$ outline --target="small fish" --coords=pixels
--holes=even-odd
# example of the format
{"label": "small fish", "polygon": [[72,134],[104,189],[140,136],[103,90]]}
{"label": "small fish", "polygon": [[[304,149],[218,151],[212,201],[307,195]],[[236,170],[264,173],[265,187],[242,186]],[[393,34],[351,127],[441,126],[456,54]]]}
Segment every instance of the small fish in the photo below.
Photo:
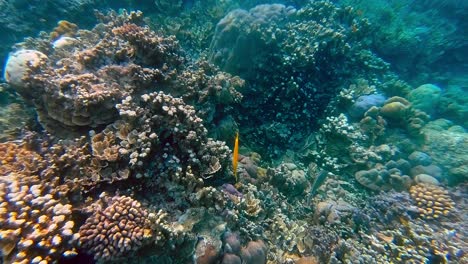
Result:
{"label": "small fish", "polygon": [[233,162],[232,160],[233,166],[233,171],[236,182],[237,184],[238,180],[237,174],[238,158],[238,148],[239,136],[239,132],[236,133],[236,134],[234,146],[233,155]]}
{"label": "small fish", "polygon": [[311,197],[312,199],[315,195],[318,189],[324,181],[328,175],[329,172],[325,170],[322,169],[318,174],[315,179],[311,189]]}

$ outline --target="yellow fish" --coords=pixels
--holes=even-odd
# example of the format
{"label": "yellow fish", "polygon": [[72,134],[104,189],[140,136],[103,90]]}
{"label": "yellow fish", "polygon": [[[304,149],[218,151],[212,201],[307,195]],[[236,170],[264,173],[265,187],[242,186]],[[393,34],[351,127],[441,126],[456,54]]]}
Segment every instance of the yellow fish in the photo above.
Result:
{"label": "yellow fish", "polygon": [[233,155],[233,162],[232,160],[233,166],[233,170],[234,176],[236,180],[236,184],[238,181],[237,173],[238,157],[238,152],[239,132],[236,133],[236,134],[234,146]]}

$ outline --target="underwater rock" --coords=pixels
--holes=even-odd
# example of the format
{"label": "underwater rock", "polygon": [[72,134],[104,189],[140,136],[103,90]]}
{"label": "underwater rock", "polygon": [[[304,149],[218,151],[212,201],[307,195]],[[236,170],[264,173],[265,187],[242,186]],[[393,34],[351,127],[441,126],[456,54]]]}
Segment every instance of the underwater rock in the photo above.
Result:
{"label": "underwater rock", "polygon": [[408,95],[408,99],[412,104],[414,108],[421,110],[431,115],[437,112],[441,96],[442,89],[437,86],[432,84],[424,84],[411,91]]}
{"label": "underwater rock", "polygon": [[210,242],[204,241],[203,240],[199,242],[198,241],[195,251],[196,260],[195,261],[196,264],[216,264],[219,257],[219,252],[215,245],[211,244]]}
{"label": "underwater rock", "polygon": [[233,254],[227,253],[226,255],[225,253],[221,262],[221,264],[241,264],[242,262],[241,258],[238,256]]}
{"label": "underwater rock", "polygon": [[310,184],[306,177],[306,173],[302,170],[298,168],[295,164],[291,163],[283,163],[274,169],[270,169],[266,172],[271,178],[274,185],[283,192],[286,196],[291,197],[297,196],[303,194]]}
{"label": "underwater rock", "polygon": [[246,246],[242,248],[241,255],[244,264],[265,264],[267,260],[267,252],[268,248],[262,240],[258,240],[256,241],[250,241]]}
{"label": "underwater rock", "polygon": [[[468,178],[468,134],[466,133],[453,132],[449,130],[450,124],[443,120],[437,120],[429,123],[423,130],[425,137],[423,151],[427,153],[431,156],[434,163],[443,168],[446,173],[449,184],[466,181]],[[433,175],[429,172],[421,172],[437,177],[437,175]]]}
{"label": "underwater rock", "polygon": [[271,23],[279,23],[282,21],[286,21],[288,16],[296,11],[291,7],[287,7],[281,4],[266,4],[256,6],[248,11],[240,9],[237,9],[227,14],[224,18],[220,20],[216,27],[213,40],[210,47],[211,51],[210,60],[220,66],[222,70],[232,73],[239,74],[251,74],[253,68],[258,58],[262,56],[261,54],[265,52],[264,47],[267,45],[253,32],[249,33],[248,28],[255,24],[265,26]]}
{"label": "underwater rock", "polygon": [[466,96],[468,93],[468,87],[461,85],[449,85],[442,94],[440,100],[439,104],[439,108],[440,116],[444,116],[446,118],[451,120],[456,123],[468,128],[468,96]]}
{"label": "underwater rock", "polygon": [[410,161],[412,166],[423,165],[423,166],[427,166],[431,164],[432,162],[432,161],[431,157],[427,154],[423,152],[419,151],[414,151],[408,156],[408,160]]}
{"label": "underwater rock", "polygon": [[416,183],[424,183],[434,185],[440,185],[439,181],[436,178],[426,174],[419,174],[415,176],[414,179]]}
{"label": "underwater rock", "polygon": [[224,252],[229,253],[239,254],[241,250],[241,243],[239,235],[236,233],[234,233],[229,231],[223,234],[223,242]]}

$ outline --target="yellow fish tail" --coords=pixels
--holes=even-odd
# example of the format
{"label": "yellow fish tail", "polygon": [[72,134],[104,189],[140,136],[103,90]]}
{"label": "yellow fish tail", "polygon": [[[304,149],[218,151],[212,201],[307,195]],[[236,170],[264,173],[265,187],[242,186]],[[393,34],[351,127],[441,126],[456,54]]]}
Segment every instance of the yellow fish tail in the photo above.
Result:
{"label": "yellow fish tail", "polygon": [[234,146],[233,155],[233,162],[232,160],[233,166],[233,171],[236,182],[237,184],[238,180],[237,174],[238,156],[238,152],[239,132],[236,133],[236,134]]}

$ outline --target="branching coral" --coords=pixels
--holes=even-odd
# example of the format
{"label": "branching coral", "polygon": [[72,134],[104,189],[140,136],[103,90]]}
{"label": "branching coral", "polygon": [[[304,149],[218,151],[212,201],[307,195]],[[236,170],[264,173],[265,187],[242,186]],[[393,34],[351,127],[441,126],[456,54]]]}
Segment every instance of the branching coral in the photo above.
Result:
{"label": "branching coral", "polygon": [[[60,177],[65,168],[58,157],[53,154],[54,148],[48,148],[45,142],[38,144],[33,137],[23,139],[21,145],[9,142],[0,144],[0,152],[3,158],[0,173],[0,243],[5,263],[17,262],[22,263],[45,263],[55,261],[61,257],[69,257],[77,254],[75,249],[79,238],[72,215],[73,206],[69,199],[74,188],[79,184],[69,183],[67,177]],[[73,176],[73,169],[68,167],[69,176]]]}
{"label": "branching coral", "polygon": [[[143,168],[148,160],[157,161],[158,177],[166,178],[186,184],[192,184],[190,179],[184,179],[188,167],[199,179],[210,178],[215,174],[224,173],[228,163],[229,150],[223,143],[207,138],[207,131],[203,125],[202,120],[196,114],[194,108],[186,104],[180,99],[175,98],[162,92],[157,93],[145,94],[138,98],[127,98],[117,106],[123,118],[132,130],[129,134],[138,135],[138,140],[122,140],[120,153],[125,154],[130,158],[130,165],[135,168]],[[151,156],[155,152],[159,153],[155,156]],[[144,175],[148,178],[152,175]]]}
{"label": "branching coral", "polygon": [[114,260],[121,256],[137,249],[150,239],[152,235],[151,223],[147,209],[143,208],[139,202],[127,196],[117,196],[109,198],[103,205],[101,200],[91,206],[92,214],[79,229],[81,246],[94,256],[95,260]]}

